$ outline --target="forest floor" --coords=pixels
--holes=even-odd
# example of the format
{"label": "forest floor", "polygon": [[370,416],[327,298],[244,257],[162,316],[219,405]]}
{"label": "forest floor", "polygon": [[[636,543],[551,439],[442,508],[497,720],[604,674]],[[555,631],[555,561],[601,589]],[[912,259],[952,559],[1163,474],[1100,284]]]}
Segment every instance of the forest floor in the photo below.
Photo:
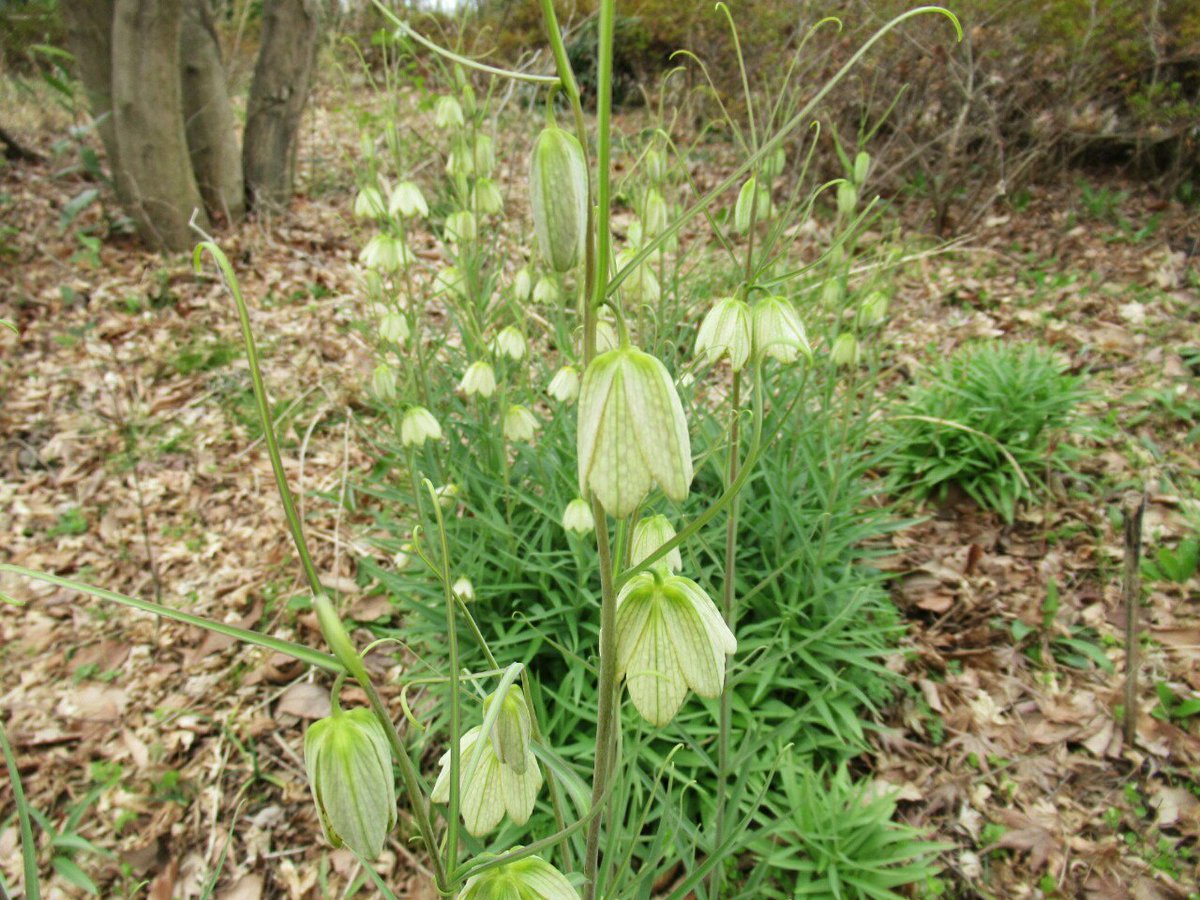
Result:
{"label": "forest floor", "polygon": [[[971,339],[992,338],[1052,343],[1097,392],[1094,415],[1108,426],[1079,473],[1043,506],[1023,509],[1012,526],[960,499],[925,508],[923,521],[894,536],[894,598],[907,619],[909,652],[897,661],[914,690],[897,700],[861,767],[900,791],[902,815],[952,846],[940,859],[957,897],[1188,898],[1200,890],[1200,716],[1170,716],[1184,699],[1200,696],[1200,580],[1146,585],[1137,740],[1125,743],[1118,714],[1124,681],[1120,500],[1128,489],[1146,489],[1145,550],[1151,556],[1192,533],[1200,508],[1200,258],[1185,255],[1200,233],[1195,209],[1156,199],[1134,184],[1073,173],[987,218],[953,250],[909,267],[897,285],[888,332],[902,373]],[[304,594],[258,426],[233,308],[211,265],[149,255],[126,237],[100,241],[110,209],[92,204],[63,228],[65,204],[90,185],[78,175],[61,175],[48,131],[27,138],[47,161],[0,168],[0,317],[15,321],[18,334],[0,328],[0,559],[316,645],[315,621],[290,601]],[[301,762],[303,728],[329,709],[325,688],[288,659],[28,579],[0,576],[0,592],[25,605],[0,605],[0,708],[31,803],[65,839],[41,850],[52,896],[81,896],[79,872],[105,896],[198,897],[212,879],[224,898],[339,896],[359,864],[321,841]],[[376,463],[359,403],[372,366],[371,347],[352,323],[363,314],[353,269],[360,241],[350,216],[352,185],[344,154],[322,122],[308,133],[301,161],[305,189],[285,218],[246,224],[219,237],[250,299],[287,464],[327,586],[349,597],[358,620],[389,616],[391,609],[355,586],[355,559],[375,552],[363,538],[368,524],[344,513],[338,498]],[[403,897],[432,897],[420,858],[395,840],[379,864]],[[21,877],[12,788],[0,779],[0,873],[11,888]],[[902,210],[922,244],[916,202]]]}

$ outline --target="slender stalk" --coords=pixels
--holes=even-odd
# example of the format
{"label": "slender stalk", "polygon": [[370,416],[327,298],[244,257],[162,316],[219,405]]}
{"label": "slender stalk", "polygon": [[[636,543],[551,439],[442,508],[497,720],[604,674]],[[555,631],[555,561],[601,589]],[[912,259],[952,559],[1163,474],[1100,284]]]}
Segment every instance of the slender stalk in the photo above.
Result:
{"label": "slender stalk", "polygon": [[34,839],[28,805],[13,750],[9,743],[4,727],[0,723],[0,750],[6,761],[15,805],[17,810],[21,840],[24,877],[24,889],[27,900],[39,900],[40,894],[37,859],[37,849]]}
{"label": "slender stalk", "polygon": [[[718,772],[716,792],[715,833],[714,846],[721,846],[724,837],[727,782],[729,771],[729,747],[731,727],[731,695],[728,670],[720,698],[718,749]],[[731,632],[736,632],[736,611],[734,603],[734,586],[736,575],[738,500],[735,494],[730,504],[726,527],[724,577],[722,601],[722,615]],[[730,432],[730,453],[728,467],[728,484],[732,485],[737,479],[739,468],[741,371],[733,373],[731,393],[733,416]],[[722,869],[718,866],[712,872],[711,891],[715,897],[719,894],[722,878]]]}
{"label": "slender stalk", "polygon": [[1125,496],[1122,503],[1124,546],[1124,563],[1122,585],[1122,597],[1126,612],[1125,640],[1126,644],[1123,732],[1126,745],[1132,748],[1136,739],[1138,712],[1138,610],[1140,598],[1140,560],[1142,537],[1142,524],[1146,501],[1146,493],[1131,492]]}

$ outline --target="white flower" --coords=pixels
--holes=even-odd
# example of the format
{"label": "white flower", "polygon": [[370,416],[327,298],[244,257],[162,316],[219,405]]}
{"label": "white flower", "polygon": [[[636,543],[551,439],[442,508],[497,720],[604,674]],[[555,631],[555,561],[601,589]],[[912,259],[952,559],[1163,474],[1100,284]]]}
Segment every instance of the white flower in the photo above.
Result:
{"label": "white flower", "polygon": [[467,396],[478,395],[485,398],[490,398],[496,391],[496,382],[494,372],[490,364],[483,361],[478,361],[471,364],[466,371],[459,385],[460,390]]}
{"label": "white flower", "polygon": [[515,404],[510,406],[505,415],[503,422],[503,434],[507,440],[515,442],[527,442],[533,440],[539,421],[529,409],[521,405]]}
{"label": "white flower", "polygon": [[845,332],[838,335],[834,341],[830,353],[831,360],[836,366],[843,367],[857,366],[861,360],[861,346],[853,333]]}
{"label": "white flower", "polygon": [[696,356],[704,358],[706,363],[712,364],[723,356],[728,356],[733,371],[741,371],[751,355],[752,346],[751,315],[749,306],[742,300],[732,297],[727,297],[717,301],[704,319],[699,330],[696,345]]}
{"label": "white flower", "polygon": [[559,298],[559,292],[554,282],[548,276],[542,276],[537,282],[533,292],[533,299],[536,304],[547,306],[552,305],[558,302]]}
{"label": "white flower", "polygon": [[520,361],[527,354],[527,345],[524,337],[515,326],[507,326],[498,333],[491,342],[490,349],[494,354],[506,356],[514,361]]}
{"label": "white flower", "polygon": [[529,299],[533,290],[533,283],[531,274],[528,266],[522,266],[514,276],[512,288],[515,299],[521,303]]}
{"label": "white flower", "polygon": [[391,192],[388,205],[388,213],[394,215],[398,214],[406,219],[418,215],[424,217],[429,215],[427,202],[419,186],[411,181],[402,181]]}
{"label": "white flower", "polygon": [[586,369],[581,387],[577,441],[579,486],[582,495],[592,491],[609,513],[619,519],[633,512],[656,482],[670,499],[685,500],[693,475],[689,435],[681,404],[672,379],[661,361],[632,347],[623,347],[598,355]]}
{"label": "white flower", "polygon": [[552,379],[548,386],[547,391],[551,397],[561,402],[572,402],[578,397],[580,386],[580,377],[578,372],[573,366],[567,365],[559,369]]}
{"label": "white flower", "polygon": [[[638,304],[652,305],[657,303],[661,296],[661,287],[657,277],[654,272],[652,266],[643,261],[638,264],[622,283],[622,289],[631,302]],[[617,254],[617,268],[622,268],[628,265],[636,255],[635,251],[630,247]]]}
{"label": "white flower", "polygon": [[812,355],[803,324],[791,303],[786,298],[779,296],[768,296],[758,301],[752,309],[754,351],[757,355],[774,358],[784,363],[794,363],[801,354],[810,359]]}
{"label": "white flower", "polygon": [[494,143],[491,137],[483,133],[478,133],[475,137],[473,152],[474,171],[481,176],[485,176],[491,173],[495,166],[495,158]]}
{"label": "white flower", "polygon": [[393,311],[388,311],[380,319],[379,335],[382,340],[399,345],[405,343],[410,335],[407,320],[403,314]]}
{"label": "white flower", "polygon": [[659,571],[636,575],[617,596],[616,627],[618,671],[624,678],[635,708],[651,724],[661,728],[672,720],[682,704],[689,688],[702,697],[715,698],[721,694],[725,679],[726,657],[736,652],[737,642],[711,599],[695,582],[678,575],[663,576]]}
{"label": "white flower", "polygon": [[503,197],[498,187],[490,177],[480,177],[472,188],[472,206],[480,215],[494,215],[500,213],[503,208]]}
{"label": "white flower", "polygon": [[553,866],[536,856],[530,856],[485,871],[468,879],[464,885],[458,900],[579,900],[579,894],[566,877]]}
{"label": "white flower", "polygon": [[475,599],[475,592],[472,582],[464,576],[458,578],[454,583],[452,587],[452,593],[465,603],[469,603]]}
{"label": "white flower", "polygon": [[439,424],[435,417],[425,407],[415,406],[407,410],[401,420],[401,444],[406,447],[414,447],[423,445],[427,440],[441,440],[442,432]]}
{"label": "white flower", "polygon": [[614,325],[608,320],[602,319],[597,322],[596,335],[596,353],[602,353],[616,349],[620,343]]}
{"label": "white flower", "polygon": [[436,493],[439,504],[443,509],[449,509],[453,507],[460,492],[458,485],[452,482],[436,488]]}
{"label": "white flower", "polygon": [[354,201],[353,210],[354,217],[361,219],[365,218],[370,219],[379,218],[385,215],[386,210],[380,189],[374,185],[365,185],[359,191]]}
{"label": "white flower", "polygon": [[435,125],[439,128],[453,128],[464,125],[464,120],[462,108],[457,99],[452,96],[440,96],[436,102],[435,109]]}
{"label": "white flower", "polygon": [[462,210],[450,214],[445,220],[445,231],[450,241],[457,245],[474,241],[478,233],[477,223],[474,215],[470,211]]}
{"label": "white flower", "polygon": [[394,370],[385,363],[381,363],[375,367],[372,374],[371,389],[375,397],[381,401],[386,402],[393,400],[396,393],[396,376]]}
{"label": "white flower", "polygon": [[669,211],[666,201],[661,192],[655,188],[649,188],[644,196],[642,214],[642,219],[645,236],[653,238],[662,233],[668,225]]}
{"label": "white flower", "polygon": [[581,536],[591,532],[595,526],[594,518],[589,504],[583,498],[577,498],[569,502],[563,514],[561,523],[565,531]]}
{"label": "white flower", "polygon": [[880,291],[873,291],[864,300],[860,309],[859,320],[864,327],[872,327],[883,323],[886,318],[890,302],[888,295]]}
{"label": "white flower", "polygon": [[377,234],[369,240],[360,253],[359,258],[364,265],[382,272],[394,272],[411,263],[415,259],[400,237],[387,234]]}
{"label": "white flower", "polygon": [[[635,567],[670,540],[676,536],[676,531],[664,515],[653,515],[639,520],[633,530],[630,548],[630,561]],[[663,567],[671,573],[678,572],[682,567],[682,559],[678,547],[671,550],[656,562],[653,567]]]}
{"label": "white flower", "polygon": [[[542,783],[541,771],[531,750],[527,751],[524,773],[518,773],[510,766],[502,763],[495,749],[493,738],[486,738],[481,742],[481,728],[477,726],[465,732],[460,742],[460,797],[461,813],[468,832],[475,836],[481,836],[493,830],[501,821],[506,811],[515,824],[522,825],[529,819]],[[436,803],[449,802],[450,776],[450,752],[446,751],[439,761],[442,768],[429,798]],[[479,750],[478,762],[474,758],[477,746]]]}

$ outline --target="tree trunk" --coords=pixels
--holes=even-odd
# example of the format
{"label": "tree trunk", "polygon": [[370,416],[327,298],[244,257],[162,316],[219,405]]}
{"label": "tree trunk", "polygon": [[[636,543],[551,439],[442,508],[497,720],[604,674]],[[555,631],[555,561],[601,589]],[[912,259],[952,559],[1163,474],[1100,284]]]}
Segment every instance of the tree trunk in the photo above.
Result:
{"label": "tree trunk", "polygon": [[58,5],[66,27],[68,47],[76,59],[77,73],[88,99],[90,109],[107,156],[110,170],[115,172],[119,166],[112,97],[112,29],[114,16],[115,0],[68,0]]}
{"label": "tree trunk", "polygon": [[243,152],[243,167],[250,206],[281,208],[286,206],[292,194],[296,137],[309,90],[319,33],[319,0],[265,0],[263,10],[263,42],[257,62],[248,103]]}
{"label": "tree trunk", "polygon": [[212,218],[232,222],[241,221],[245,210],[245,195],[236,124],[228,92],[209,0],[185,0],[181,44],[182,66],[182,97],[186,139],[192,167],[204,204]]}
{"label": "tree trunk", "polygon": [[183,123],[180,51],[183,0],[116,0],[112,39],[112,94],[119,163],[114,171],[119,197],[144,240],[155,248],[171,251],[187,250],[196,241],[187,223],[197,209],[197,220],[204,228],[209,224],[191,166]]}

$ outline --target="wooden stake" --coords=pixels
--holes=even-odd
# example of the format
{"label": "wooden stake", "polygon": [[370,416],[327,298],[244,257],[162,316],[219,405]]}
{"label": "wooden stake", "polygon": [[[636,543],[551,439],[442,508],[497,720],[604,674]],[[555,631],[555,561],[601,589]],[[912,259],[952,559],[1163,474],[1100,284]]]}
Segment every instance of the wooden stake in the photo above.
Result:
{"label": "wooden stake", "polygon": [[1142,525],[1146,502],[1146,492],[1129,492],[1123,497],[1122,506],[1124,533],[1124,564],[1122,584],[1122,598],[1126,612],[1125,642],[1126,646],[1124,716],[1124,739],[1127,747],[1134,744],[1138,716],[1137,695],[1139,633],[1138,626],[1138,611],[1141,590],[1140,563],[1142,536]]}

